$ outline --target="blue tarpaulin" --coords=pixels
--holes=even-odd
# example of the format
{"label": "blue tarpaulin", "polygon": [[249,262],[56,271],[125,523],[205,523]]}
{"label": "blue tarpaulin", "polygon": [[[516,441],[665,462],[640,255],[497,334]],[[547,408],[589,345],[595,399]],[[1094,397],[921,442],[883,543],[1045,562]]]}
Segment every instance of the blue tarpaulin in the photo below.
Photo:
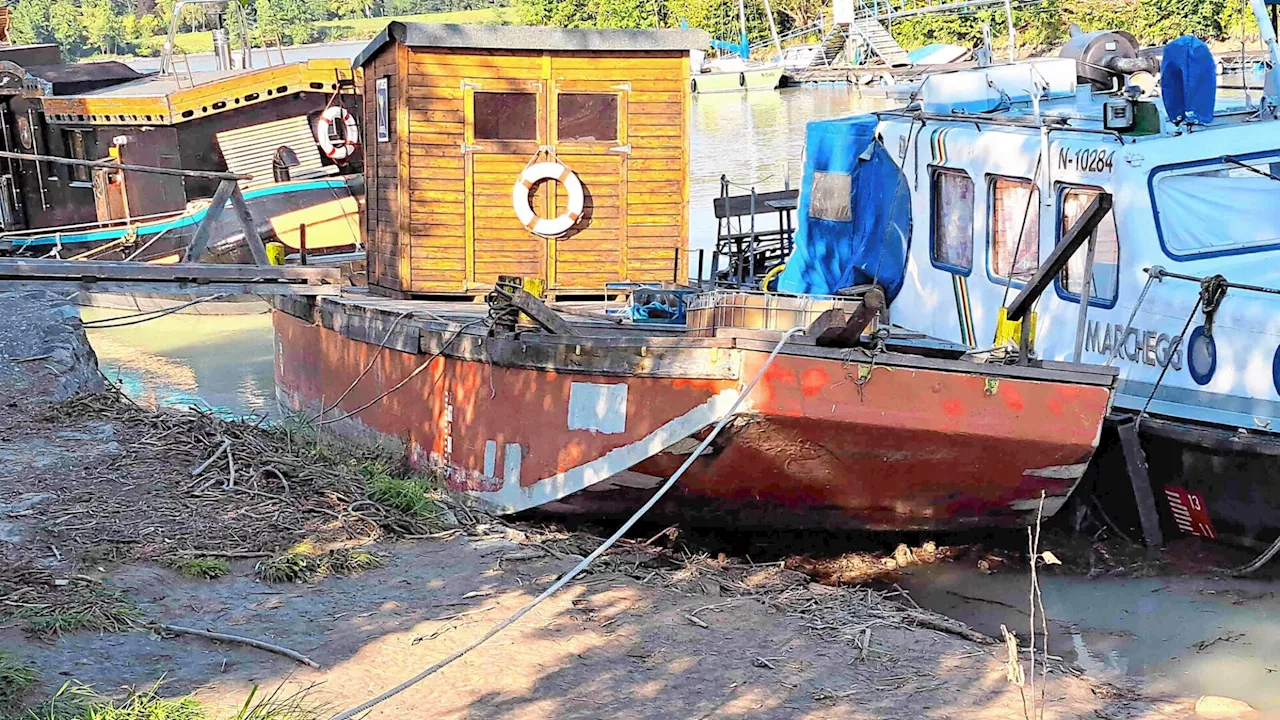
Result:
{"label": "blue tarpaulin", "polygon": [[870,114],[841,119],[807,123],[805,157],[794,249],[776,285],[780,292],[798,294],[832,294],[843,288],[875,282],[883,286],[890,301],[902,288],[909,244],[911,216],[909,191],[904,176],[875,136],[878,119]]}
{"label": "blue tarpaulin", "polygon": [[1165,45],[1161,66],[1161,93],[1168,117],[1175,122],[1185,122],[1189,124],[1209,124],[1214,118],[1217,83],[1215,60],[1206,43],[1192,36],[1183,36]]}

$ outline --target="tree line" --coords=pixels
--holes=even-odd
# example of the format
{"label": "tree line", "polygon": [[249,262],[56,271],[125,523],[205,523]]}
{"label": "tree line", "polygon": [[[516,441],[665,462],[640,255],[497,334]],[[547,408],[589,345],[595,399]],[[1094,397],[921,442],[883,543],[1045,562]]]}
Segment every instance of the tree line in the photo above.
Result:
{"label": "tree line", "polygon": [[[1066,41],[1072,23],[1085,30],[1120,29],[1133,33],[1144,45],[1159,45],[1182,35],[1194,35],[1206,40],[1223,40],[1239,37],[1242,32],[1257,35],[1245,0],[1048,0],[1013,10],[1020,52],[1046,51]],[[630,28],[679,27],[682,22],[705,31],[720,40],[736,40],[739,33],[738,0],[515,0],[522,23],[574,27]],[[888,22],[888,29],[905,48],[911,49],[932,43],[954,43],[976,48],[982,42],[984,25],[990,25],[998,48],[1005,44],[1006,15],[1002,7],[990,10],[922,15]],[[770,4],[781,32],[813,26],[821,19],[831,24],[831,0],[771,0]],[[770,32],[762,0],[746,0],[748,35],[753,43],[769,39]],[[875,0],[882,9],[887,3],[898,9],[908,9],[928,4],[925,0]],[[815,32],[808,40],[819,40]]]}
{"label": "tree line", "polygon": [[[162,50],[176,0],[20,0],[11,4],[10,35],[14,43],[57,43],[69,61],[99,55],[157,55]],[[506,5],[509,0],[240,0],[248,20],[251,42],[261,45],[264,38],[273,45],[278,37],[285,46],[329,39],[317,22],[476,9]],[[233,29],[233,44],[238,44],[238,13],[228,6],[188,6],[182,10],[179,32],[204,30],[213,27],[210,13],[226,11],[226,24]]]}
{"label": "tree line", "polygon": [[[1209,40],[1223,40],[1255,32],[1245,0],[1046,0],[1013,11],[1018,43],[1022,52],[1044,51],[1064,42],[1073,23],[1084,29],[1125,29],[1145,44],[1159,44],[1188,33]],[[176,0],[19,0],[11,6],[11,38],[18,43],[58,43],[68,60],[100,55],[155,55],[161,51]],[[706,30],[716,39],[736,40],[739,32],[738,0],[514,0],[521,23],[574,28],[671,28],[683,25]],[[506,5],[510,0],[243,0],[252,43],[298,44],[338,38],[316,24],[325,21],[476,9]],[[924,15],[888,22],[890,32],[907,50],[938,41],[975,47],[982,42],[983,26],[990,25],[998,48],[1003,48],[1006,21],[1003,9]],[[821,18],[830,24],[831,0],[770,0],[780,32],[813,26]],[[770,33],[763,0],[746,0],[748,35],[753,43],[768,40]],[[210,10],[219,6],[187,6],[181,18],[180,31],[204,30],[211,26]],[[927,0],[874,0],[907,8]],[[233,27],[233,44],[238,36],[238,13],[227,13],[227,24]],[[806,40],[819,41],[816,32]]]}

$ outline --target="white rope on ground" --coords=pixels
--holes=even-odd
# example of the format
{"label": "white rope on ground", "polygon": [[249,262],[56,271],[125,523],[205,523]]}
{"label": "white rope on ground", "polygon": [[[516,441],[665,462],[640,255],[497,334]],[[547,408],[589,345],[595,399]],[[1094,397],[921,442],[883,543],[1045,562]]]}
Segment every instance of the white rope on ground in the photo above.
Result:
{"label": "white rope on ground", "polygon": [[801,326],[793,328],[784,333],[755,376],[739,394],[731,406],[707,436],[651,498],[616,531],[590,554],[537,597],[506,619],[495,625],[479,638],[418,674],[393,688],[353,708],[331,717],[330,720],[347,720],[372,708],[422,681],[475,649],[517,621],[558,591],[590,565],[620,539],[662,498],[709,445],[734,415],[740,405],[759,381],[792,335],[805,329]]}
{"label": "white rope on ground", "polygon": [[1280,537],[1277,538],[1270,547],[1259,556],[1249,563],[1231,570],[1229,574],[1233,576],[1241,576],[1251,574],[1265,565],[1278,553],[1280,553]]}

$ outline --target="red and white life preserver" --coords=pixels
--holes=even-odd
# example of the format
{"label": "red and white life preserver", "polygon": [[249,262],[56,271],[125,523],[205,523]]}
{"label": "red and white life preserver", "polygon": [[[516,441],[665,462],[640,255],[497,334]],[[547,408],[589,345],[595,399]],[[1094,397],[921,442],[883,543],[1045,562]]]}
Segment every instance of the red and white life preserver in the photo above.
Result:
{"label": "red and white life preserver", "polygon": [[[523,171],[513,187],[512,200],[517,217],[524,227],[533,233],[545,237],[555,237],[563,234],[572,228],[582,216],[584,205],[584,194],[583,187],[578,177],[566,166],[557,162],[539,162],[529,166]],[[568,206],[565,212],[555,218],[549,219],[539,218],[529,205],[529,191],[534,185],[545,180],[553,180],[563,185],[568,196]]]}
{"label": "red and white life preserver", "polygon": [[[321,115],[317,122],[316,129],[316,137],[318,145],[324,154],[332,160],[339,161],[347,159],[355,150],[358,146],[359,142],[358,126],[354,118],[344,107],[335,105],[327,108]],[[340,122],[342,126],[341,140],[336,145],[331,131],[335,122]]]}

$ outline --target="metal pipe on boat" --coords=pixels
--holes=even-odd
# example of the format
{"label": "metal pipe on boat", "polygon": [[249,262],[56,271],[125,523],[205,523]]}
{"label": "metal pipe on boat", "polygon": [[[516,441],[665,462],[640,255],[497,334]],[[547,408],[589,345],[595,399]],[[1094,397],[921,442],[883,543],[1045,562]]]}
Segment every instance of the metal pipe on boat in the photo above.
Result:
{"label": "metal pipe on boat", "polygon": [[755,275],[756,226],[756,220],[757,194],[754,185],[751,190],[750,201],[750,223],[749,258],[750,272],[748,277],[754,279]]}
{"label": "metal pipe on boat", "polygon": [[1266,72],[1263,93],[1274,105],[1280,102],[1280,88],[1278,88],[1275,73],[1280,71],[1280,47],[1275,30],[1268,17],[1265,0],[1249,0],[1249,4],[1259,27],[1260,39],[1267,47],[1272,67]]}
{"label": "metal pipe on boat", "polygon": [[704,271],[705,249],[701,247],[698,251],[697,274],[698,285],[700,288],[704,277]]}
{"label": "metal pipe on boat", "polygon": [[1095,260],[1097,229],[1090,234],[1085,266],[1082,276],[1082,285],[1074,350],[1074,362],[1081,362],[1087,323],[1088,312],[1093,285],[1092,279]]}
{"label": "metal pipe on boat", "polygon": [[299,236],[299,263],[304,266],[308,264],[308,252],[306,236],[306,224],[300,224],[298,232]]}
{"label": "metal pipe on boat", "polygon": [[[50,207],[46,198],[46,191],[44,183],[43,170],[39,159],[34,159],[36,170],[39,193],[43,210],[48,210]],[[32,108],[28,108],[27,112],[30,127],[32,147],[36,154],[35,158],[41,157],[39,154],[39,148],[37,140],[37,126]]]}
{"label": "metal pipe on boat", "polygon": [[[1143,269],[1148,275],[1156,279],[1169,278],[1178,279],[1203,284],[1206,278],[1166,271],[1162,266],[1157,265]],[[1226,281],[1222,283],[1224,287],[1268,294],[1280,295],[1280,289]]]}

